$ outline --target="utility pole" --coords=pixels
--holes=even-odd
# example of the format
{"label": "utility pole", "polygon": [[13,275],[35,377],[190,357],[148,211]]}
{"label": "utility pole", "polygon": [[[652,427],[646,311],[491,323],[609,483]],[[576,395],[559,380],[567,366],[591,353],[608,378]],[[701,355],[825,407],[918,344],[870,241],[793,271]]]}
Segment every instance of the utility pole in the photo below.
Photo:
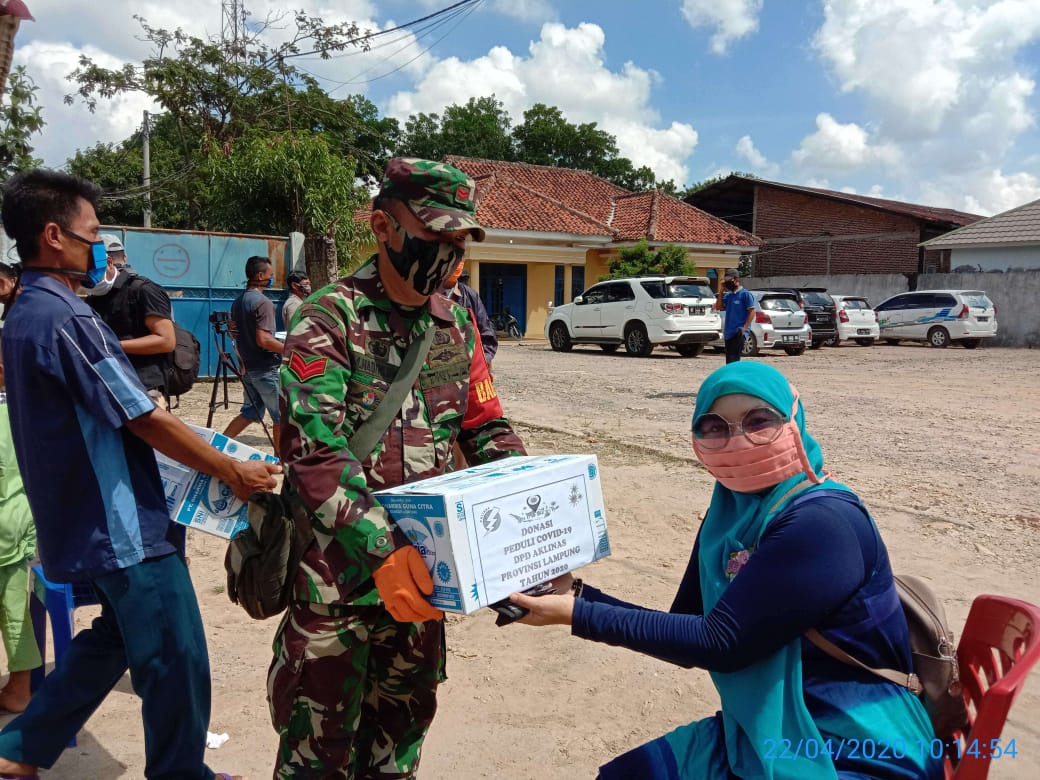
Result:
{"label": "utility pole", "polygon": [[143,226],[147,228],[151,226],[151,218],[152,214],[151,203],[150,180],[150,129],[149,112],[144,110],[143,117],[143,148],[142,152],[143,164],[143,181],[145,204],[143,214]]}

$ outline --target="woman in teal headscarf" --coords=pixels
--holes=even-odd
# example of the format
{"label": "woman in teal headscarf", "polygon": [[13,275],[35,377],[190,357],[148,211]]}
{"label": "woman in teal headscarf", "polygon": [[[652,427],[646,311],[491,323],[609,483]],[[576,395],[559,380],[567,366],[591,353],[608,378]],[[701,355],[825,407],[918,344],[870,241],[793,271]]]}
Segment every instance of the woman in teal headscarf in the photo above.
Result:
{"label": "woman in teal headscarf", "polygon": [[627,604],[567,576],[556,582],[558,591],[571,586],[570,595],[510,598],[531,612],[523,621],[533,625],[568,624],[576,636],[630,648],[686,667],[708,668],[720,695],[722,710],[714,717],[694,722],[603,765],[601,778],[799,778],[942,778],[941,763],[929,755],[934,734],[921,702],[905,688],[830,657],[803,636],[812,627],[868,667],[911,671],[908,631],[895,589],[887,553],[871,517],[852,491],[830,480],[819,445],[806,431],[803,411],[796,389],[777,371],[762,363],[740,362],[716,370],[701,384],[693,417],[693,448],[717,482],[710,507],[695,542],[691,560],[669,613]]}

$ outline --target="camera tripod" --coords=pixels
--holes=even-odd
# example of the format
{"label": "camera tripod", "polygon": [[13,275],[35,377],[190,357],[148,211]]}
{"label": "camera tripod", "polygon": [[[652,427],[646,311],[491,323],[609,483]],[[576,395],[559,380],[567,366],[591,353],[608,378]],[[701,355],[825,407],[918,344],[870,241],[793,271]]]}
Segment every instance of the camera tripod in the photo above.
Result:
{"label": "camera tripod", "polygon": [[[258,403],[249,386],[244,380],[244,371],[239,368],[239,362],[231,350],[235,350],[234,340],[231,336],[229,318],[220,317],[226,312],[214,312],[211,318],[218,361],[213,383],[206,426],[212,428],[214,412],[219,407],[226,409],[230,407],[228,384],[229,373],[234,375],[241,383],[244,394],[254,409],[258,409],[260,414],[259,421],[272,447],[274,447],[274,440],[264,418],[264,407],[262,401]],[[223,400],[218,402],[218,393],[222,386]]]}

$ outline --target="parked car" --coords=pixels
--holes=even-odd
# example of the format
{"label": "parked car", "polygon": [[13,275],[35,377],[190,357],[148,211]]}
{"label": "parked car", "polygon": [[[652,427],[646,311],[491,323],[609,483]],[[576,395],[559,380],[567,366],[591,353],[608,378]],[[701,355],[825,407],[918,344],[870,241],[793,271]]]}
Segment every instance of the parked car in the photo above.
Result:
{"label": "parked car", "polygon": [[976,348],[984,338],[990,338],[997,334],[996,308],[986,294],[979,290],[929,290],[898,294],[887,299],[876,307],[881,338],[890,344],[896,344],[901,340],[927,341],[932,347],[945,348],[954,340],[970,350]]}
{"label": "parked car", "polygon": [[837,335],[837,317],[834,301],[827,292],[826,288],[818,287],[785,288],[779,287],[759,288],[759,289],[776,292],[785,292],[794,295],[801,308],[806,312],[808,324],[813,330],[812,348],[816,349],[829,342]]}
{"label": "parked car", "polygon": [[[762,348],[782,348],[791,356],[803,355],[815,335],[807,321],[807,315],[791,292],[750,291],[755,300],[755,317],[747,333],[741,355],[748,358],[757,355]],[[717,349],[725,349],[725,340],[721,338],[711,345]]]}
{"label": "parked car", "polygon": [[609,280],[591,286],[571,303],[555,307],[545,322],[545,335],[554,351],[569,352],[574,344],[596,344],[606,352],[615,352],[623,343],[628,354],[647,357],[656,345],[671,345],[684,357],[696,357],[706,345],[721,335],[721,321],[715,296],[706,277],[674,276],[644,276]]}
{"label": "parked car", "polygon": [[861,346],[872,346],[880,336],[877,313],[871,308],[867,299],[862,296],[832,295],[837,311],[837,333],[830,343],[831,346],[838,346],[841,340],[853,340]]}

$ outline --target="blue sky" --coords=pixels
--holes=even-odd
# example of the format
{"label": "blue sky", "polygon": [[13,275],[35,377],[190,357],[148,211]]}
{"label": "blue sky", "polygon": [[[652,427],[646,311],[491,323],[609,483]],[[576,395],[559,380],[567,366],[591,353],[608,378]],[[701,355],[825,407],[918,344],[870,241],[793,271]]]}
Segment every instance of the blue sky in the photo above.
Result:
{"label": "blue sky", "polygon": [[[991,214],[1040,198],[1037,73],[1040,68],[1040,0],[483,0],[426,37],[386,36],[398,42],[368,53],[301,64],[324,77],[337,95],[362,92],[384,112],[403,120],[416,111],[440,111],[447,104],[494,92],[517,122],[536,101],[558,106],[574,122],[595,121],[617,137],[621,153],[682,185],[739,169],[770,179]],[[63,106],[64,80],[82,50],[111,67],[145,55],[134,12],[156,26],[181,27],[195,35],[220,32],[220,0],[116,0],[84,6],[81,0],[28,0],[38,21],[24,23],[17,40],[16,61],[26,64],[40,86],[48,126],[37,147],[50,165],[61,165],[75,148],[125,138],[139,125],[142,110],[153,107],[143,95],[118,98],[91,116],[81,105]],[[371,29],[384,29],[452,4],[450,0],[347,0],[335,3],[297,0],[297,5],[333,21],[354,20]],[[271,0],[246,3],[257,20],[286,7]]]}

